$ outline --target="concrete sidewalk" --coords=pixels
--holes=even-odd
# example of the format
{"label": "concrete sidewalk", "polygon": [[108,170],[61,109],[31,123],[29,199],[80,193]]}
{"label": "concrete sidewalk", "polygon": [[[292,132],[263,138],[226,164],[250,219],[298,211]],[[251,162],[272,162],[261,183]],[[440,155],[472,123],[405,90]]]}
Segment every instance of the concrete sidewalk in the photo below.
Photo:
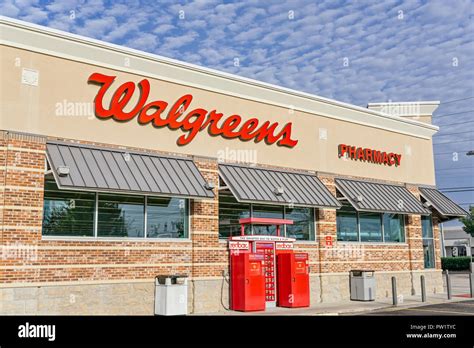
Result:
{"label": "concrete sidewalk", "polygon": [[[397,306],[392,306],[392,297],[366,302],[345,300],[335,303],[320,303],[309,308],[286,308],[278,307],[259,312],[244,312],[230,311],[206,314],[204,315],[217,315],[221,316],[230,315],[303,315],[307,316],[328,315],[361,315],[375,311],[386,310],[397,310],[405,308],[414,308],[427,305],[446,304],[462,301],[469,299],[466,295],[470,294],[469,279],[469,274],[465,273],[451,273],[452,297],[451,301],[447,299],[446,288],[446,283],[444,286],[444,293],[434,294],[429,295],[426,302],[421,302],[421,295],[413,296],[405,296],[402,303]],[[443,275],[443,282],[445,283],[445,278]]]}
{"label": "concrete sidewalk", "polygon": [[259,312],[244,312],[230,311],[205,314],[208,315],[216,315],[220,316],[233,315],[281,315],[296,316],[341,315],[361,315],[374,311],[384,309],[415,308],[419,306],[423,306],[433,304],[440,304],[454,302],[465,301],[466,297],[453,297],[452,300],[447,300],[447,294],[437,294],[427,297],[427,302],[421,302],[421,296],[413,296],[405,297],[402,303],[395,307],[392,304],[392,298],[381,299],[374,301],[363,302],[359,301],[343,301],[335,303],[321,303],[309,308],[284,308],[280,307],[272,308]]}

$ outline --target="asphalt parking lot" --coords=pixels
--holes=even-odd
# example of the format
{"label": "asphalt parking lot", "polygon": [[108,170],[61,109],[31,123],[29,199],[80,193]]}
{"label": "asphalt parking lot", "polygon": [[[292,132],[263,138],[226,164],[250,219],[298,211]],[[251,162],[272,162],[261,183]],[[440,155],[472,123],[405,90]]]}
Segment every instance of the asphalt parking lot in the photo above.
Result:
{"label": "asphalt parking lot", "polygon": [[[452,293],[453,301],[445,303],[420,305],[412,306],[409,308],[405,306],[395,307],[383,309],[379,309],[364,313],[361,315],[388,315],[411,316],[447,316],[451,315],[460,316],[474,316],[474,300],[469,298],[470,291],[469,282],[469,275],[466,273],[452,273],[451,277]],[[446,284],[444,284],[444,290],[446,293]],[[467,299],[464,301],[460,301],[463,297]],[[446,283],[445,278],[443,275],[443,282]]]}
{"label": "asphalt parking lot", "polygon": [[474,300],[468,300],[464,301],[421,306],[409,308],[392,308],[387,310],[373,311],[365,315],[381,315],[385,316],[389,315],[412,316],[441,316],[445,315],[450,316],[456,315],[470,316],[474,316]]}

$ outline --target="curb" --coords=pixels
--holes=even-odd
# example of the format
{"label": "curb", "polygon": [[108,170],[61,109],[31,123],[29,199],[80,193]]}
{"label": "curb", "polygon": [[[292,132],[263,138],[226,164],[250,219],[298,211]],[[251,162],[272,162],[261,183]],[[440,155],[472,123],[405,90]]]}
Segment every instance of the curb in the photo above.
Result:
{"label": "curb", "polygon": [[445,300],[440,300],[435,302],[431,301],[429,302],[401,305],[388,305],[384,307],[376,308],[365,310],[360,311],[358,310],[350,312],[351,311],[343,312],[339,312],[339,315],[346,313],[357,314],[363,315],[364,313],[368,313],[377,311],[381,310],[394,311],[407,309],[414,308],[423,307],[431,305],[446,304],[452,303],[461,302],[466,300],[466,298],[455,298],[457,299]]}

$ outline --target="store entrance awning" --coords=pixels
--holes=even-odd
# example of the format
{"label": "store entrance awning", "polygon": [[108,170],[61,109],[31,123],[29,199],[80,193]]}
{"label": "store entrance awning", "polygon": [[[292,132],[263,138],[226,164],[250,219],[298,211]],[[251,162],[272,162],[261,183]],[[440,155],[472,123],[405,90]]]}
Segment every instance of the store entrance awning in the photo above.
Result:
{"label": "store entrance awning", "polygon": [[281,171],[277,170],[243,166],[230,164],[219,164],[219,174],[234,196],[239,202],[243,202],[285,205],[290,204],[298,206],[340,208],[341,204],[322,183],[318,178],[312,175],[298,172]]}
{"label": "store entrance awning", "polygon": [[468,213],[458,205],[438,190],[434,188],[420,187],[419,189],[421,195],[428,203],[432,205],[434,209],[438,211],[438,213],[445,217],[450,218],[459,217],[463,217],[468,215]]}
{"label": "store entrance awning", "polygon": [[407,188],[403,186],[372,182],[344,179],[335,179],[337,188],[355,209],[359,211],[392,213],[401,214],[416,214],[427,215],[431,213],[422,204]]}
{"label": "store entrance awning", "polygon": [[164,157],[146,153],[131,152],[124,150],[58,142],[47,142],[47,158],[59,188],[63,189],[97,191],[108,191],[124,193],[138,193],[150,195],[177,196],[192,198],[211,198],[215,196],[212,190],[206,188],[206,182],[193,161],[185,158]]}

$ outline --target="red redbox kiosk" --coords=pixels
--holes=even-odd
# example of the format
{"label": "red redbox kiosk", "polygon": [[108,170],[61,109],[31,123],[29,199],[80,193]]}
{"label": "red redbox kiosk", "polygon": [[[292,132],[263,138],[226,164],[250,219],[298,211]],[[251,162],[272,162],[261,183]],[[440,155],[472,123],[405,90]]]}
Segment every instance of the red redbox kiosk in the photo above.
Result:
{"label": "red redbox kiosk", "polygon": [[257,311],[265,309],[265,288],[264,265],[264,255],[245,252],[235,252],[231,254],[231,309],[239,311]]}
{"label": "red redbox kiosk", "polygon": [[282,253],[277,255],[278,306],[285,307],[309,307],[310,303],[309,290],[309,274],[308,253]]}
{"label": "red redbox kiosk", "polygon": [[[291,250],[293,246],[292,239],[286,238],[280,236],[280,227],[283,225],[289,225],[294,224],[292,220],[285,219],[263,218],[251,217],[253,218],[243,218],[239,220],[241,227],[241,234],[240,238],[248,238],[251,244],[252,251],[264,256],[265,291],[266,308],[276,307],[277,299],[276,268],[276,255],[281,252],[292,252]],[[276,227],[276,236],[254,235],[244,236],[245,225],[267,225]]]}
{"label": "red redbox kiosk", "polygon": [[[295,239],[280,236],[280,225],[293,225],[293,220],[264,218],[246,218],[238,220],[241,226],[241,235],[229,237],[229,248],[231,256],[231,309],[244,311],[261,310],[278,305],[285,307],[309,307],[309,277],[308,254],[304,253],[293,253],[293,243]],[[263,299],[264,303],[261,302],[261,293],[253,289],[251,293],[244,285],[250,281],[242,281],[247,269],[241,264],[246,262],[243,255],[253,255],[259,255],[262,262],[261,267],[264,274],[263,283],[264,288]],[[245,235],[245,225],[255,225],[276,225],[276,235]],[[261,279],[255,282],[260,284]]]}

